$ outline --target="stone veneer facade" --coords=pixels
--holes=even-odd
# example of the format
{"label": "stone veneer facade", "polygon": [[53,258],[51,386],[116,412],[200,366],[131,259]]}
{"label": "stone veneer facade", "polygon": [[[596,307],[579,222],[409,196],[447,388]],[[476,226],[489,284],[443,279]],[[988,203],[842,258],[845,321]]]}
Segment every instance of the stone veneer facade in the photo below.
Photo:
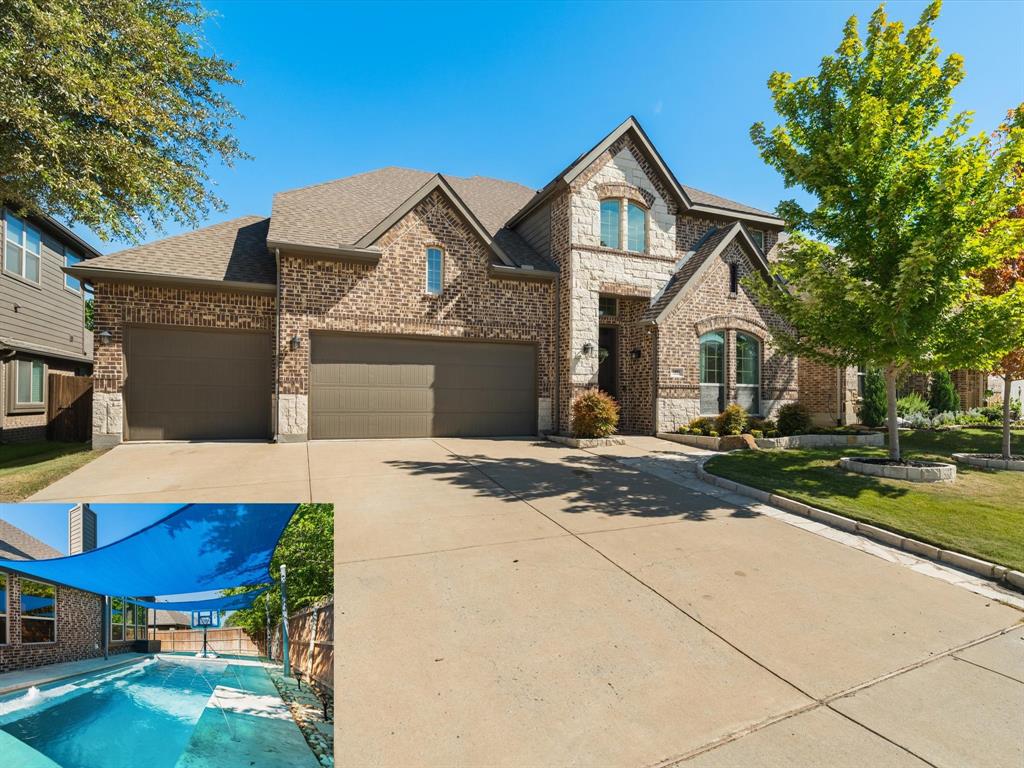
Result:
{"label": "stone veneer facade", "polygon": [[[0,637],[0,673],[58,663],[76,661],[103,656],[103,618],[104,602],[102,596],[61,586],[56,586],[56,642],[23,645],[21,641],[20,585],[21,579],[18,575],[5,572],[8,581],[7,608],[8,638]],[[108,652],[112,655],[132,651],[133,642],[110,642]]]}
{"label": "stone veneer facade", "polygon": [[[497,277],[488,272],[493,258],[487,246],[467,225],[443,195],[435,191],[386,232],[377,243],[382,253],[375,265],[324,260],[302,255],[281,254],[280,268],[281,300],[281,355],[279,432],[284,440],[306,439],[306,414],[309,391],[311,334],[318,332],[420,336],[530,343],[536,346],[538,432],[551,431],[554,384],[555,289],[552,281]],[[423,292],[426,248],[437,247],[443,251],[443,292],[437,296]],[[286,342],[297,334],[302,343],[293,352]]]}

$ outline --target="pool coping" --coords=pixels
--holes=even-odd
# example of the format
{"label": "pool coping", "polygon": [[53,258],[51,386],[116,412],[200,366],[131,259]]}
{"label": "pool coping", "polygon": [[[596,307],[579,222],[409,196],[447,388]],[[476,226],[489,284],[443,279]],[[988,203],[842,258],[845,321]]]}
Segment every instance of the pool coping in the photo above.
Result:
{"label": "pool coping", "polygon": [[[132,654],[119,654],[103,660],[100,664],[84,666],[84,662],[101,661],[101,659],[88,659],[71,662],[63,662],[29,669],[0,673],[0,697],[31,688],[42,686],[68,679],[95,674],[155,657],[155,654]],[[22,675],[27,673],[41,673],[38,675],[12,685],[3,685],[5,675]],[[53,674],[53,668],[64,667],[59,673]]]}

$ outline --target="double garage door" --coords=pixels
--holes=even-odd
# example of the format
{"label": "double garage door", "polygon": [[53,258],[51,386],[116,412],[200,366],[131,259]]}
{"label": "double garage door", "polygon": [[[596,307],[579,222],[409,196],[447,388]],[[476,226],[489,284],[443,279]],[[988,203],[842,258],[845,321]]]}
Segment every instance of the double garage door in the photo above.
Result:
{"label": "double garage door", "polygon": [[[536,433],[536,353],[533,345],[359,336],[317,333],[311,339],[310,438],[346,438],[525,435]],[[132,440],[267,439],[271,434],[271,395],[273,387],[272,338],[270,333],[160,327],[132,327],[127,329],[125,398],[126,438]]]}
{"label": "double garage door", "polygon": [[157,327],[129,327],[127,331],[125,352],[126,358],[125,405],[127,440],[267,439],[271,433],[271,395],[273,386],[272,337],[270,333]]}
{"label": "double garage door", "polygon": [[536,347],[523,344],[355,336],[314,333],[311,343],[310,438],[347,438],[524,435],[536,433]]}

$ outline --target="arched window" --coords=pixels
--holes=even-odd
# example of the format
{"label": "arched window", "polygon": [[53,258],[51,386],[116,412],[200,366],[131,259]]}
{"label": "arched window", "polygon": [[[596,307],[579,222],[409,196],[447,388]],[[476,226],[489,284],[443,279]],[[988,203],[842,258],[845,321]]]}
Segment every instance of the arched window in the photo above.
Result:
{"label": "arched window", "polygon": [[724,409],[725,391],[725,342],[724,333],[717,331],[713,331],[700,336],[699,370],[700,382],[700,409],[702,415],[711,415],[720,413]]}
{"label": "arched window", "polygon": [[646,251],[647,211],[643,207],[631,202],[628,205],[627,228],[627,249],[634,252],[642,253]]}
{"label": "arched window", "polygon": [[601,201],[600,212],[601,221],[600,242],[601,246],[617,249],[621,248],[620,232],[621,204],[620,199],[606,199]]}
{"label": "arched window", "polygon": [[749,413],[757,415],[760,411],[760,343],[754,336],[742,333],[736,333],[736,370],[737,402]]}

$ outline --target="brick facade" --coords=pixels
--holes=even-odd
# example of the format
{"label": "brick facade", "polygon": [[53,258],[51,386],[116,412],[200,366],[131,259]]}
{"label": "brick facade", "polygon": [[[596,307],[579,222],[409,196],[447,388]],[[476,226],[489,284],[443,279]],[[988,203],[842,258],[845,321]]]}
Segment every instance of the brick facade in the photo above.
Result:
{"label": "brick facade", "polygon": [[[555,288],[551,281],[497,278],[488,272],[494,258],[487,246],[469,227],[443,195],[436,191],[395,224],[377,243],[382,253],[376,265],[355,264],[282,254],[280,269],[281,291],[281,394],[280,429],[282,434],[304,436],[306,425],[301,418],[309,392],[311,332],[326,331],[535,343],[537,351],[538,430],[550,431],[554,388]],[[424,291],[426,248],[439,247],[443,253],[443,292],[432,296]],[[292,351],[286,342],[296,335],[302,340],[298,350]]]}
{"label": "brick facade", "polygon": [[[52,643],[22,644],[20,603],[21,605],[21,578],[15,574],[5,573],[8,580],[7,609],[8,642],[0,645],[0,673],[103,656],[103,598],[98,595],[60,586],[56,587],[56,641]],[[117,654],[132,650],[132,642],[110,643],[109,654]],[[5,639],[0,635],[0,643]]]}

